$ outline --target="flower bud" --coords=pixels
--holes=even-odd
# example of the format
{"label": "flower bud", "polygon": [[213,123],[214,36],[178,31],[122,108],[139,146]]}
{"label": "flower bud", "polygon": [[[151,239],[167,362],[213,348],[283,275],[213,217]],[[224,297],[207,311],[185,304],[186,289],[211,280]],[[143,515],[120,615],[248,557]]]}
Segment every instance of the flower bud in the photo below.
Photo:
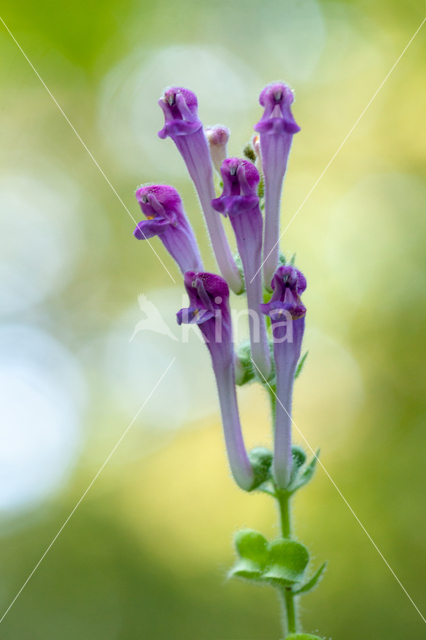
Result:
{"label": "flower bud", "polygon": [[216,125],[212,127],[206,127],[204,131],[209,145],[210,153],[214,167],[220,175],[221,164],[227,158],[227,144],[229,139],[230,133],[229,129],[221,125]]}

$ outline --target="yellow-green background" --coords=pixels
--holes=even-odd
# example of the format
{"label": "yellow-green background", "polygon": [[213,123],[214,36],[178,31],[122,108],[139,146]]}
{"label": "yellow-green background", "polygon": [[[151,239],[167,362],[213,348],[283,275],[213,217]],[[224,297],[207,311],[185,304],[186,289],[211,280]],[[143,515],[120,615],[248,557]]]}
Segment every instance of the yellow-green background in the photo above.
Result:
{"label": "yellow-green background", "polygon": [[[232,561],[231,534],[240,526],[254,527],[271,537],[277,534],[274,509],[266,496],[245,495],[234,486],[228,472],[207,354],[194,337],[186,346],[155,333],[141,332],[129,343],[135,323],[142,318],[136,298],[141,292],[154,302],[177,336],[173,313],[181,307],[180,273],[156,239],[152,244],[175,279],[175,285],[149,247],[131,237],[134,223],[4,27],[0,25],[1,87],[0,156],[1,188],[18,192],[18,206],[2,210],[1,262],[44,251],[43,236],[64,226],[57,252],[71,242],[70,262],[41,296],[20,309],[3,309],[1,321],[10,328],[19,324],[51,337],[78,373],[72,401],[81,406],[73,441],[75,449],[58,481],[36,501],[3,510],[0,543],[0,616],[5,611],[173,357],[175,362],[0,626],[0,638],[12,640],[279,640],[279,606],[272,591],[225,580]],[[307,345],[311,351],[295,394],[295,421],[313,449],[321,446],[324,466],[421,611],[426,617],[426,340],[426,136],[425,32],[421,30],[286,232],[282,249],[307,273]],[[261,113],[257,95],[265,83],[282,78],[295,88],[294,114],[302,129],[294,141],[281,212],[284,227],[294,215],[425,16],[423,2],[317,2],[310,0],[147,1],[119,0],[61,2],[5,0],[0,14],[133,216],[140,220],[133,190],[143,181],[171,182],[180,190],[209,267],[214,268],[197,202],[173,143],[155,137],[163,122],[156,100],[165,85],[180,82],[197,92],[205,125],[220,122],[232,126],[231,153],[239,154]],[[400,640],[426,638],[426,625],[325,473],[320,469],[314,482],[298,496],[295,512],[297,537],[309,547],[317,564],[328,558],[330,567],[320,588],[302,601],[304,629],[334,640]],[[253,386],[240,393],[242,421],[249,445],[270,443],[268,403],[260,390]],[[27,206],[35,199],[39,214],[32,218]],[[7,443],[8,423],[3,415],[2,438]]]}

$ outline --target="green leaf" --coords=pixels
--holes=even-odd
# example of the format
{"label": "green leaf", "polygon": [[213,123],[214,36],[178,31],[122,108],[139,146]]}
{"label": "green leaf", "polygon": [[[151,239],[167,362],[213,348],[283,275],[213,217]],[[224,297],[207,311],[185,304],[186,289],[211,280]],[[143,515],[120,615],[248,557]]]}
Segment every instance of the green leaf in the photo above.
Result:
{"label": "green leaf", "polygon": [[240,559],[229,572],[228,576],[248,580],[260,580],[262,576],[263,571],[259,564],[246,559]]}
{"label": "green leaf", "polygon": [[318,636],[311,635],[311,634],[296,633],[288,636],[287,636],[285,640],[324,640]]}
{"label": "green leaf", "polygon": [[320,449],[318,449],[316,454],[311,460],[308,465],[301,470],[296,476],[292,483],[288,486],[287,491],[293,493],[305,485],[311,480],[314,475],[316,469],[316,465],[319,457]]}
{"label": "green leaf", "polygon": [[268,550],[268,543],[264,536],[254,530],[246,529],[237,533],[234,540],[237,552],[240,558],[229,572],[229,577],[235,577],[248,580],[259,580],[262,576],[264,570],[267,565],[269,559]]}
{"label": "green leaf", "polygon": [[289,585],[303,581],[304,573],[309,560],[309,552],[305,546],[295,541],[287,539],[282,539],[272,542],[269,546],[269,564],[268,569],[263,575],[263,579],[267,581],[284,585]]}
{"label": "green leaf", "polygon": [[258,564],[263,569],[267,566],[269,558],[268,549],[268,543],[265,537],[257,531],[249,529],[245,529],[238,532],[237,533],[234,540],[237,552],[240,558],[248,560]]}
{"label": "green leaf", "polygon": [[294,378],[297,379],[301,373],[303,368],[309,352],[307,350],[305,353],[299,361],[298,365],[297,366]]}
{"label": "green leaf", "polygon": [[297,594],[307,593],[314,589],[322,578],[328,562],[324,562],[321,566],[311,579],[307,582],[300,588],[293,593]]}

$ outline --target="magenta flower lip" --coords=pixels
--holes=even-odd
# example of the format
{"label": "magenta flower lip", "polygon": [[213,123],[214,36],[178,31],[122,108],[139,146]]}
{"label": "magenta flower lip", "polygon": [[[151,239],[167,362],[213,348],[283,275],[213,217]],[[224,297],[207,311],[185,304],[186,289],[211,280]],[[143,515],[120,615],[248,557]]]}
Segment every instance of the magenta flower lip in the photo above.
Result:
{"label": "magenta flower lip", "polygon": [[294,134],[300,131],[300,127],[297,124],[291,112],[290,107],[294,100],[293,92],[287,85],[281,82],[273,82],[265,87],[262,91],[259,98],[260,105],[264,107],[264,114],[259,122],[254,129],[260,133],[277,133],[284,132]]}
{"label": "magenta flower lip", "polygon": [[[212,273],[206,272],[187,271],[184,277],[184,284],[189,297],[189,308],[180,310],[177,314],[177,318],[178,324],[186,323],[190,324],[195,323],[200,325],[206,323],[211,320],[207,326],[201,328],[207,344],[209,344],[214,334],[215,317],[219,317],[222,324],[221,331],[225,330],[227,335],[232,336],[232,327],[229,306],[229,288],[226,282],[222,277]],[[223,332],[220,337],[223,338]]]}
{"label": "magenta flower lip", "polygon": [[194,93],[187,89],[179,87],[168,87],[164,92],[163,96],[158,102],[163,111],[165,118],[165,124],[162,130],[158,134],[160,138],[172,137],[186,135],[196,132],[203,126],[198,116],[198,104],[197,99]]}
{"label": "magenta flower lip", "polygon": [[258,207],[259,203],[259,198],[257,195],[257,189],[260,179],[258,170],[251,162],[237,158],[230,158],[224,160],[221,167],[221,173],[223,181],[223,192],[221,196],[212,200],[212,207],[224,215],[236,216],[245,211]]}
{"label": "magenta flower lip", "polygon": [[260,305],[261,312],[273,318],[279,318],[279,309],[289,311],[293,319],[297,319],[303,317],[306,313],[306,309],[300,299],[301,294],[305,291],[307,285],[305,276],[301,272],[291,265],[282,265],[277,270],[272,280],[271,284],[273,292],[269,302]]}
{"label": "magenta flower lip", "polygon": [[148,239],[158,235],[165,247],[178,264],[183,274],[190,269],[199,270],[203,268],[200,254],[194,234],[185,213],[181,199],[176,189],[166,185],[146,185],[139,188],[136,193],[136,197],[147,219],[139,222],[134,232],[134,236],[140,240]]}

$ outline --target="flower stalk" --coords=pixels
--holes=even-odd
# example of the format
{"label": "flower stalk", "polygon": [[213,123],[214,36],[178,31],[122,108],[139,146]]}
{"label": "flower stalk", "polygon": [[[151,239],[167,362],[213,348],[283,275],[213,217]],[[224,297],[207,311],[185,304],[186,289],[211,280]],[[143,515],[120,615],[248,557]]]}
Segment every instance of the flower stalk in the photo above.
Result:
{"label": "flower stalk", "polygon": [[[138,224],[134,232],[135,238],[142,239],[158,236],[183,273],[190,306],[177,312],[177,323],[197,324],[210,354],[217,387],[224,436],[230,468],[236,484],[245,491],[258,490],[271,496],[277,501],[281,534],[276,540],[269,541],[258,532],[248,529],[238,532],[235,538],[237,560],[229,576],[276,588],[282,602],[284,633],[288,640],[321,640],[316,636],[301,634],[297,605],[300,597],[314,588],[322,578],[326,563],[309,576],[310,557],[308,549],[295,539],[292,531],[291,502],[296,492],[307,484],[314,475],[318,454],[308,462],[305,452],[292,442],[292,407],[294,383],[306,357],[300,358],[305,325],[306,309],[300,298],[307,286],[305,276],[291,264],[279,264],[279,222],[281,191],[293,137],[299,129],[291,113],[292,91],[283,83],[276,82],[266,86],[259,97],[265,113],[255,127],[257,134],[244,149],[245,159],[227,157],[228,129],[219,125],[204,130],[198,115],[197,97],[190,91],[179,87],[168,87],[159,102],[165,117],[164,127],[159,133],[160,138],[171,137],[183,157],[200,199],[215,255],[223,277],[204,271],[196,240],[178,193],[173,187],[162,185],[145,185],[135,193],[146,219]],[[269,394],[273,424],[273,452],[260,446],[247,453],[240,422],[235,383],[242,385],[260,381]],[[249,318],[250,340],[234,349],[229,287],[239,294],[243,288],[241,275],[231,254],[219,213],[229,218],[235,237],[244,273]],[[222,176],[223,192],[216,198],[213,183],[213,166]],[[273,344],[273,359],[270,350],[270,340]],[[262,257],[264,290],[262,285]]]}

